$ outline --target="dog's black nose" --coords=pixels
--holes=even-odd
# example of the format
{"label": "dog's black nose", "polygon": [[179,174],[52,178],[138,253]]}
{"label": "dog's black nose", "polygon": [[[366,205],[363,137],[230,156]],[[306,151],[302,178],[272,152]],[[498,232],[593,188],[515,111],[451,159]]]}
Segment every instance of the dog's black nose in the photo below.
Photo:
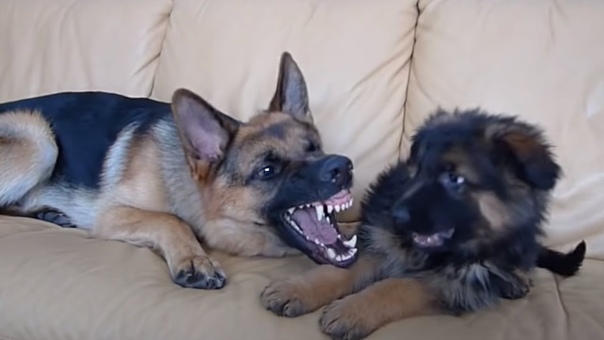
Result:
{"label": "dog's black nose", "polygon": [[330,182],[336,184],[342,184],[350,179],[352,175],[353,163],[349,158],[342,156],[336,155],[332,155],[327,157],[324,161],[320,170],[320,180],[324,182]]}
{"label": "dog's black nose", "polygon": [[392,210],[392,216],[396,224],[403,224],[408,223],[410,219],[410,215],[409,210],[405,207],[397,207]]}

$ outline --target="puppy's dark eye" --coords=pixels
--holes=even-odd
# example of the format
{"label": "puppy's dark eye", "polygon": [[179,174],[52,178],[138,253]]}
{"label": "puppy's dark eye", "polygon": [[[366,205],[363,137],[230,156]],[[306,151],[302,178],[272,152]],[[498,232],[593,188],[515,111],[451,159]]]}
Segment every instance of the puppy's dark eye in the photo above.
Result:
{"label": "puppy's dark eye", "polygon": [[459,175],[454,172],[450,171],[448,171],[443,173],[440,177],[440,181],[442,185],[449,189],[459,190],[460,189],[466,184],[466,180],[464,176]]}
{"label": "puppy's dark eye", "polygon": [[272,178],[278,174],[278,169],[276,166],[272,165],[267,165],[263,167],[256,173],[256,178],[263,180],[266,180]]}

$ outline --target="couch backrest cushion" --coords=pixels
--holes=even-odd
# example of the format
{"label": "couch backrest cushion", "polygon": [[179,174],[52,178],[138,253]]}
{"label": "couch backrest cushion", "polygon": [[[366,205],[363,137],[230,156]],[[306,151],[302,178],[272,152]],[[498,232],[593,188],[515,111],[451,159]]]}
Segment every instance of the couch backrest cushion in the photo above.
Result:
{"label": "couch backrest cushion", "polygon": [[[153,97],[168,101],[175,88],[187,87],[198,93],[222,111],[244,120],[266,107],[275,89],[280,53],[289,51],[302,69],[307,82],[313,115],[322,133],[326,151],[347,154],[356,165],[355,196],[358,199],[379,170],[397,157],[402,129],[403,112],[417,11],[414,0],[364,0],[332,1],[266,0],[261,3],[245,0],[174,0],[174,7],[159,63]],[[357,204],[343,219],[354,219],[358,207]]]}
{"label": "couch backrest cushion", "polygon": [[148,96],[151,91],[156,65],[172,4],[170,0],[125,1],[119,0],[96,1],[48,0],[25,1],[21,0],[1,0],[0,5],[0,46],[9,50],[0,51],[0,102],[61,91],[104,90],[134,96]]}
{"label": "couch backrest cushion", "polygon": [[518,0],[495,0],[478,2],[473,0],[422,0],[407,101],[403,150],[408,149],[410,136],[425,117],[438,106],[449,109],[479,107],[490,111],[516,114],[529,121],[541,125],[554,145],[557,158],[566,173],[555,189],[555,197],[547,230],[549,234],[547,243],[564,249],[581,239],[587,239],[589,256],[604,258],[604,43],[604,1],[570,1],[536,0],[529,2]]}

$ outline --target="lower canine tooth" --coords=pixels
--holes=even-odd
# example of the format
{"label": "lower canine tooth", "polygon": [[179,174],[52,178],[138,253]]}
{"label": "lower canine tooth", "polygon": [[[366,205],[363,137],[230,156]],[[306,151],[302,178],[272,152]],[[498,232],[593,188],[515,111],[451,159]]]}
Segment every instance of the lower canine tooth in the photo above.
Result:
{"label": "lower canine tooth", "polygon": [[329,258],[333,260],[336,259],[336,254],[334,250],[330,248],[327,249],[327,254]]}
{"label": "lower canine tooth", "polygon": [[346,241],[343,242],[343,244],[350,248],[354,248],[356,245],[357,241],[357,237],[355,234],[350,240]]}

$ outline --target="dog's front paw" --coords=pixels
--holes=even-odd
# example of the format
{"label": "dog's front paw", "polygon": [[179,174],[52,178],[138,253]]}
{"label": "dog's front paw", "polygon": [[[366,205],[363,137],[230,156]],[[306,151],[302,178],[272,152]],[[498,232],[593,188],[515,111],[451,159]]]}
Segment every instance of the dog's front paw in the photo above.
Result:
{"label": "dog's front paw", "polygon": [[268,310],[280,316],[292,317],[296,317],[310,312],[314,309],[309,302],[309,292],[303,287],[301,283],[296,284],[296,281],[290,280],[282,280],[270,283],[262,292],[260,297],[262,305]]}
{"label": "dog's front paw", "polygon": [[178,262],[173,268],[172,272],[174,282],[183,287],[189,288],[208,289],[220,289],[224,287],[226,282],[226,276],[223,270],[219,264],[207,255],[199,255],[186,258]]}
{"label": "dog's front paw", "polygon": [[343,340],[357,340],[365,338],[374,330],[372,326],[368,324],[367,317],[362,309],[355,305],[353,296],[350,296],[333,302],[325,308],[319,320],[321,331],[334,339]]}

